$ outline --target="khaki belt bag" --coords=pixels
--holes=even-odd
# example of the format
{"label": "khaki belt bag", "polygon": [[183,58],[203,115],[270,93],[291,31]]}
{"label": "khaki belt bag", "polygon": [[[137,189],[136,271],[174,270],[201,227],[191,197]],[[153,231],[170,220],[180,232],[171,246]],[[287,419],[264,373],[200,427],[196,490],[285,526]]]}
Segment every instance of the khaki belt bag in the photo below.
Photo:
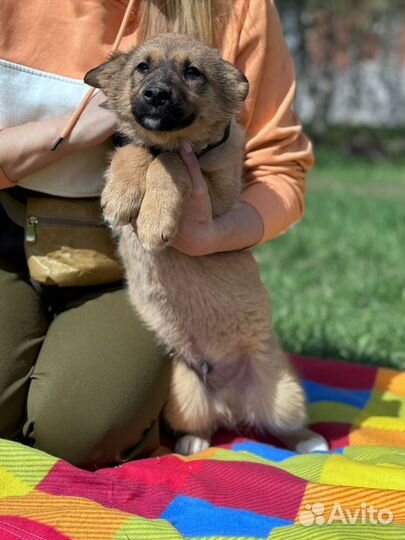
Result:
{"label": "khaki belt bag", "polygon": [[110,232],[104,224],[98,199],[69,199],[54,197],[38,197],[28,198],[25,206],[8,196],[6,201],[5,194],[1,194],[3,206],[12,219],[25,208],[24,224],[25,230],[25,250],[29,272],[32,279],[43,285],[56,285],[60,287],[101,285],[120,281],[123,276],[123,269],[116,254],[116,247]]}
{"label": "khaki belt bag", "polygon": [[26,210],[25,241],[25,249],[29,271],[32,278],[43,285],[57,285],[61,287],[101,285],[118,281],[123,277],[122,267],[117,258],[115,246],[110,233],[103,222],[98,200],[79,199],[41,198],[28,198]]}

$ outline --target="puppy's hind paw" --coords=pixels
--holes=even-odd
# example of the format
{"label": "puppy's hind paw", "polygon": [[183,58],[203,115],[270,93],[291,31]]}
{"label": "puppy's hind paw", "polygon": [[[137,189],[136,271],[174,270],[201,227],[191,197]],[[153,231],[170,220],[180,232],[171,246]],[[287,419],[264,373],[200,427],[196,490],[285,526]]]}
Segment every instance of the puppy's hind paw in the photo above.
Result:
{"label": "puppy's hind paw", "polygon": [[208,448],[210,444],[210,441],[193,435],[187,435],[180,438],[176,443],[175,448],[175,452],[182,455],[189,455],[200,452]]}
{"label": "puppy's hind paw", "polygon": [[302,454],[306,453],[319,452],[327,452],[329,449],[328,443],[324,437],[314,432],[308,431],[307,437],[297,443],[295,447],[295,451]]}
{"label": "puppy's hind paw", "polygon": [[301,454],[315,452],[326,452],[329,450],[329,446],[325,438],[322,436],[305,427],[304,427],[293,433],[281,435],[276,435],[289,449]]}

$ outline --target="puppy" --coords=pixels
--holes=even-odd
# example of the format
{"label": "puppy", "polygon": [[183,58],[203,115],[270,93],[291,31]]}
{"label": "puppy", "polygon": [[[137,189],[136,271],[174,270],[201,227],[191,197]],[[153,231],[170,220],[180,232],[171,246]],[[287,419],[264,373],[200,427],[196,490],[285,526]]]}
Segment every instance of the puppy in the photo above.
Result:
{"label": "puppy", "polygon": [[[92,70],[85,77],[86,83],[103,90],[119,120],[120,131],[131,143],[116,150],[108,171],[102,201],[105,218],[119,234],[119,250],[125,267],[131,301],[149,328],[153,330],[172,356],[173,363],[170,393],[163,414],[174,432],[183,436],[176,443],[176,452],[189,454],[206,448],[214,431],[220,427],[253,426],[260,430],[271,432],[299,451],[328,448],[324,439],[303,427],[306,419],[304,393],[289,361],[271,331],[269,301],[254,258],[249,251],[220,253],[199,257],[190,257],[169,246],[177,231],[184,204],[192,189],[190,177],[178,153],[181,146],[190,141],[197,156],[208,187],[214,217],[218,217],[237,205],[243,184],[244,133],[234,118],[248,92],[248,81],[240,71],[220,57],[218,52],[187,36],[176,34],[161,35],[126,53],[114,55],[111,60]],[[136,218],[136,235],[129,223]]]}

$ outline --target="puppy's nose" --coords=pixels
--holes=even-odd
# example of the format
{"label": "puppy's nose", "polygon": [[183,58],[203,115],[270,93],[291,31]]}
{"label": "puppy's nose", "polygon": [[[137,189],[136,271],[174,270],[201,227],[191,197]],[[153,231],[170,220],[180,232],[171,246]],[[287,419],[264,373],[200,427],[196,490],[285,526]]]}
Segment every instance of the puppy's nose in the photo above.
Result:
{"label": "puppy's nose", "polygon": [[151,86],[144,90],[143,95],[144,98],[147,103],[152,105],[156,107],[161,107],[167,104],[171,97],[171,91],[169,87],[163,84],[160,84],[155,86]]}

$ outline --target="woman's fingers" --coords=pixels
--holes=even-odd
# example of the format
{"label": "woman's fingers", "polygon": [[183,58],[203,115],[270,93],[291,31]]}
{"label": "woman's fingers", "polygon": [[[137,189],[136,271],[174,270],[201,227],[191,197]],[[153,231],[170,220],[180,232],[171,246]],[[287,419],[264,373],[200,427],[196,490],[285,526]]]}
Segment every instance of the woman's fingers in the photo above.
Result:
{"label": "woman's fingers", "polygon": [[204,178],[201,171],[198,159],[192,149],[191,145],[187,143],[180,150],[180,154],[183,161],[187,168],[189,173],[192,180],[193,190],[193,196],[200,198],[208,197],[208,189]]}

